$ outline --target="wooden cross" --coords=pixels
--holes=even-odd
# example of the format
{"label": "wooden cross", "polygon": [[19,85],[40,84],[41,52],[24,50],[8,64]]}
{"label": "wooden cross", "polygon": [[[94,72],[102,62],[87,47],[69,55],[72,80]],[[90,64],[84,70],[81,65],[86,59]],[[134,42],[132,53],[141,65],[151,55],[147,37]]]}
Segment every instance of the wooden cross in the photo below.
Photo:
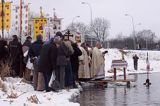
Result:
{"label": "wooden cross", "polygon": [[64,35],[64,36],[68,36],[68,41],[69,39],[70,36],[73,37],[73,34],[70,33],[70,30],[68,30]]}

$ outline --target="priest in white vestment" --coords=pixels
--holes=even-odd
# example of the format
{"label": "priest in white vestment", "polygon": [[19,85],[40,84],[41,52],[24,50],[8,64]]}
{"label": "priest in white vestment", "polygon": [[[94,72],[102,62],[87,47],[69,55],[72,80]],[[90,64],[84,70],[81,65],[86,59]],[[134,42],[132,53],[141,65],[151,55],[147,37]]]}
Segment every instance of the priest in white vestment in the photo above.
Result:
{"label": "priest in white vestment", "polygon": [[92,54],[92,58],[91,63],[92,61],[91,66],[91,77],[94,79],[104,78],[105,74],[104,69],[104,55],[100,50],[102,47],[101,43],[97,42],[96,47],[93,48]]}
{"label": "priest in white vestment", "polygon": [[79,58],[79,66],[78,75],[79,79],[89,79],[90,77],[89,61],[90,58],[88,54],[86,49],[87,49],[85,42],[84,44],[83,42],[80,48],[80,49],[82,53],[81,57],[80,55]]}

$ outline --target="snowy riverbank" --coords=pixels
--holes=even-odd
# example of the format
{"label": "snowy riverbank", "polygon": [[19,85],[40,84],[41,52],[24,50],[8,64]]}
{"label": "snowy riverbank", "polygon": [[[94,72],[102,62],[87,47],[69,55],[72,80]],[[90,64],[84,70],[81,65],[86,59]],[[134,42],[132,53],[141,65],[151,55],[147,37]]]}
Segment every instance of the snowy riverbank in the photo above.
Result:
{"label": "snowy riverbank", "polygon": [[[79,90],[77,89],[72,89],[68,91],[64,90],[61,91],[57,93],[55,92],[50,92],[48,93],[44,92],[34,91],[33,87],[29,84],[22,82],[20,78],[7,78],[5,82],[1,82],[0,80],[0,86],[3,85],[2,89],[0,91],[0,102],[1,106],[81,106],[79,105],[81,104],[77,103],[70,102],[70,99],[74,96],[80,95],[79,94]],[[151,71],[149,72],[160,72],[160,52],[158,51],[145,51],[135,50],[136,51],[128,50],[124,50],[128,53],[125,55],[125,59],[128,63],[127,73],[146,73],[146,62],[147,52],[148,52],[149,56],[150,66],[151,64]],[[121,54],[118,49],[109,49],[107,54],[105,56],[105,66],[106,76],[113,76],[113,73],[110,73],[111,65],[112,60],[117,59],[121,59]],[[137,71],[136,72],[133,68],[133,60],[132,58],[133,54],[137,54],[139,57],[139,67]],[[123,71],[121,70],[119,70],[117,74],[118,75],[123,75]]]}
{"label": "snowy riverbank", "polygon": [[7,78],[5,82],[1,82],[3,86],[0,92],[0,102],[1,106],[81,106],[77,103],[70,102],[70,99],[74,96],[78,95],[79,94],[79,90],[77,89],[72,89],[68,91],[64,90],[61,91],[57,93],[55,92],[47,92],[49,93],[44,92],[34,91],[33,87],[29,84],[23,83],[20,78]]}

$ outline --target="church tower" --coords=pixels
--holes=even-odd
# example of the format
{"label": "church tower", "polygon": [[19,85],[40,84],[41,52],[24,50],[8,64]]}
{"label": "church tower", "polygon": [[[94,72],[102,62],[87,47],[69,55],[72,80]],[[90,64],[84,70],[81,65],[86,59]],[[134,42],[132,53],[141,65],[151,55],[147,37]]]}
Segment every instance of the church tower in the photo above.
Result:
{"label": "church tower", "polygon": [[44,30],[45,34],[44,34],[45,36],[45,40],[49,40],[49,39],[54,37],[57,32],[62,30],[62,26],[61,22],[63,18],[58,18],[56,14],[55,9],[53,9],[53,16],[52,17],[48,17],[47,23],[44,27]]}
{"label": "church tower", "polygon": [[62,29],[62,25],[61,24],[62,18],[58,18],[56,14],[55,9],[52,10],[54,11],[53,18],[50,20],[53,25],[53,33],[56,34],[56,32],[63,30]]}

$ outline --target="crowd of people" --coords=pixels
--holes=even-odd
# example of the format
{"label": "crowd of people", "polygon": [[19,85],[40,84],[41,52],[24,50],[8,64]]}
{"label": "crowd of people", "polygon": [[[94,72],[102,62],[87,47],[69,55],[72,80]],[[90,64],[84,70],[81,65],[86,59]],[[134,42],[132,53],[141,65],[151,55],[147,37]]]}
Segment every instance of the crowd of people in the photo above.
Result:
{"label": "crowd of people", "polygon": [[61,32],[57,32],[55,36],[48,41],[43,41],[43,39],[42,35],[37,35],[36,40],[37,41],[32,42],[32,37],[28,36],[23,44],[19,41],[17,35],[13,35],[13,40],[8,43],[6,42],[8,41],[1,40],[0,43],[0,47],[4,49],[0,49],[0,59],[2,63],[7,58],[9,58],[11,65],[10,64],[11,68],[15,73],[11,76],[16,77],[23,77],[25,78],[27,72],[29,77],[25,79],[30,80],[33,84],[34,89],[37,90],[41,91],[46,90],[46,92],[51,91],[51,90],[56,91],[62,89],[67,89],[76,88],[77,86],[76,82],[80,80],[89,80],[93,79],[97,77],[103,77],[104,75],[104,54],[107,52],[102,52],[99,50],[103,47],[102,46],[100,42],[97,42],[95,47],[94,48],[90,48],[88,44],[84,42],[85,43],[77,43],[71,40],[69,36],[65,35],[64,36]]}

